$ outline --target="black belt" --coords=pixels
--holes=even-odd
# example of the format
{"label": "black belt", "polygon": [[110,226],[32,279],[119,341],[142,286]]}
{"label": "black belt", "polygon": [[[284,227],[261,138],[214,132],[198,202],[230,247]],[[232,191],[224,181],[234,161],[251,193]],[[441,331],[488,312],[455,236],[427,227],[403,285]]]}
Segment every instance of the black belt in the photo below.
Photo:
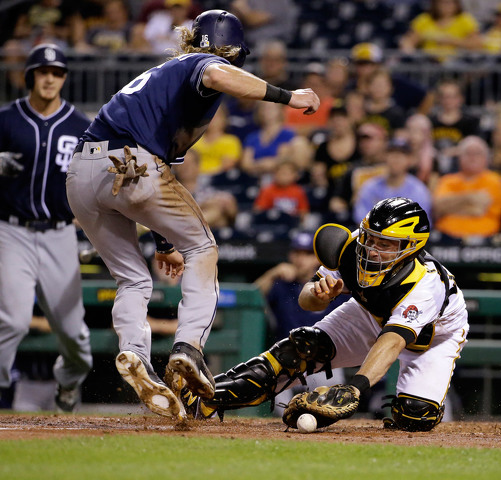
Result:
{"label": "black belt", "polygon": [[61,229],[70,224],[73,220],[44,220],[26,219],[11,215],[0,214],[0,219],[5,221],[12,225],[20,226],[25,227],[31,230],[39,232],[43,232],[52,229]]}
{"label": "black belt", "polygon": [[[137,148],[137,143],[133,139],[129,138],[120,138],[108,140],[108,150],[123,149],[126,145],[132,148]],[[84,143],[89,142],[95,143],[99,143],[103,141],[80,141],[73,152],[76,153],[81,153],[83,150]]]}

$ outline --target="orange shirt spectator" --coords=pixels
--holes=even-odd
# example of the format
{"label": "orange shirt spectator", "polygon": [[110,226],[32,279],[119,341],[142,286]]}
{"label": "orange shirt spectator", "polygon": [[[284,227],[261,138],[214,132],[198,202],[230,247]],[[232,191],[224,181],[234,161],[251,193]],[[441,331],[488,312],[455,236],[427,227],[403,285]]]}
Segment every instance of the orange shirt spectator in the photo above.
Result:
{"label": "orange shirt spectator", "polygon": [[285,112],[285,125],[295,130],[297,134],[308,136],[312,131],[326,126],[328,122],[330,112],[335,100],[331,95],[330,89],[327,83],[325,73],[325,68],[322,64],[316,63],[310,63],[306,68],[304,77],[301,83],[301,88],[311,88],[318,96],[320,100],[320,106],[314,115],[305,115],[300,110],[299,115],[290,107],[286,107]]}
{"label": "orange shirt spectator", "polygon": [[480,137],[470,136],[459,142],[460,172],[446,175],[439,179],[434,194],[434,202],[433,207],[436,218],[435,229],[455,238],[476,237],[489,237],[499,232],[501,228],[501,175],[488,169],[489,150],[487,144]]}
{"label": "orange shirt spectator", "polygon": [[290,215],[302,216],[309,211],[309,204],[305,190],[301,186],[296,183],[298,179],[298,168],[294,162],[285,160],[277,166],[274,176],[274,181],[269,185],[261,189],[255,202],[254,206],[254,210],[258,212],[266,210],[275,209],[286,213]]}

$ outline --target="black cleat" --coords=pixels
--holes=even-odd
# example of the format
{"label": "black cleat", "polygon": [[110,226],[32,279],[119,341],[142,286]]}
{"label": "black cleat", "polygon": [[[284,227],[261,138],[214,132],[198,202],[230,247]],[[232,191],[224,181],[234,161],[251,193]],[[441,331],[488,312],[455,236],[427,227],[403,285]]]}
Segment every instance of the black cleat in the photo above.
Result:
{"label": "black cleat", "polygon": [[212,374],[206,365],[201,352],[194,347],[184,342],[178,342],[173,347],[169,360],[168,367],[174,374],[178,374],[186,383],[186,387],[195,394],[208,400],[214,396],[215,388],[215,383]]}

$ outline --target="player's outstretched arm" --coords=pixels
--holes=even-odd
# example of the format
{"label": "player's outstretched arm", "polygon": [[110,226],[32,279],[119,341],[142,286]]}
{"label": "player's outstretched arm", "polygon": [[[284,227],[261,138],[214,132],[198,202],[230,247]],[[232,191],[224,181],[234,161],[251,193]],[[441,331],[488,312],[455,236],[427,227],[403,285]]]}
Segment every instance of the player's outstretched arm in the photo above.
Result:
{"label": "player's outstretched arm", "polygon": [[262,100],[285,104],[297,109],[304,109],[304,114],[313,114],[318,110],[320,101],[317,95],[310,89],[302,89],[290,91],[273,86],[256,76],[237,67],[223,64],[211,64],[205,70],[202,81],[205,87],[215,90],[237,97],[246,98],[254,100]]}
{"label": "player's outstretched arm", "polygon": [[380,336],[369,352],[359,370],[356,374],[367,377],[371,386],[375,385],[386,373],[397,358],[406,345],[404,338],[396,333],[392,332],[387,332]]}

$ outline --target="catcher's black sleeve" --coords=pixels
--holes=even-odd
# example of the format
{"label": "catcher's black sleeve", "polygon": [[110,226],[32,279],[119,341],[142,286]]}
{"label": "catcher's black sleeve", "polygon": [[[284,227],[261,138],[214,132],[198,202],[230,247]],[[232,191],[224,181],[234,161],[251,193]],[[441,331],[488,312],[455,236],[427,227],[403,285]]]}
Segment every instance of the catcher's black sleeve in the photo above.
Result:
{"label": "catcher's black sleeve", "polygon": [[383,335],[384,333],[391,332],[396,333],[405,339],[406,345],[408,345],[416,341],[417,337],[415,331],[409,328],[399,325],[386,325],[382,330],[379,336]]}

